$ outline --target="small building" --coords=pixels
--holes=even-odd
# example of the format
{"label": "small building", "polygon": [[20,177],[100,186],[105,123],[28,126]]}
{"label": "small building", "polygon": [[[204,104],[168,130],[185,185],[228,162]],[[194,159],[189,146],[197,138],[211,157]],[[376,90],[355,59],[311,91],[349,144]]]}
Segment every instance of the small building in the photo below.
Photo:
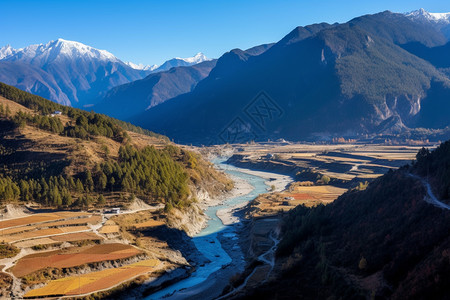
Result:
{"label": "small building", "polygon": [[116,214],[120,214],[120,208],[112,208],[111,211],[111,213]]}
{"label": "small building", "polygon": [[51,117],[54,117],[58,115],[62,115],[62,112],[57,110],[55,111],[51,114]]}
{"label": "small building", "polygon": [[267,159],[273,159],[274,158],[274,154],[270,153],[269,152],[266,156]]}

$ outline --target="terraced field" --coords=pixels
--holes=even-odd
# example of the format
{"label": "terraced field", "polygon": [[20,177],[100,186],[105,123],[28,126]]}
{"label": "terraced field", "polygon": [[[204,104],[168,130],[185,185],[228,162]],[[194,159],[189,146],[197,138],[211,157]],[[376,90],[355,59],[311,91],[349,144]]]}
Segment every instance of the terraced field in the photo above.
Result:
{"label": "terraced field", "polygon": [[0,221],[0,229],[4,229],[9,228],[20,226],[26,226],[32,224],[40,223],[44,222],[69,219],[70,218],[75,218],[85,216],[89,216],[90,214],[82,212],[59,212],[55,213],[44,213],[34,214],[30,216],[13,219],[10,220]]}
{"label": "terraced field", "polygon": [[116,243],[111,244],[105,244],[83,247],[72,247],[59,250],[43,252],[29,255],[22,257],[10,271],[17,277],[21,277],[46,268],[68,268],[83,265],[83,264],[122,259],[128,258],[144,253],[132,246]]}
{"label": "terraced field", "polygon": [[63,235],[52,236],[44,238],[40,238],[28,240],[21,242],[14,243],[14,245],[20,248],[28,248],[39,245],[47,245],[56,244],[64,242],[69,242],[92,241],[100,241],[104,239],[93,232],[77,232],[79,233],[61,234]]}
{"label": "terraced field", "polygon": [[[187,264],[183,256],[158,239],[146,237],[139,236],[139,242],[133,240],[138,238],[129,232],[125,235],[124,227],[136,233],[142,228],[165,225],[163,221],[154,221],[153,209],[135,212],[129,211],[116,216],[109,214],[61,211],[30,214],[29,216],[19,216],[15,218],[13,214],[7,211],[12,219],[0,220],[0,240],[13,245],[21,250],[13,257],[0,258],[0,269],[5,278],[0,297],[33,298],[40,297],[85,295],[101,291],[105,291],[142,275],[150,275],[153,271],[158,273]],[[130,219],[138,228],[114,222],[116,218]],[[138,246],[131,246],[135,241]]]}
{"label": "terraced field", "polygon": [[72,276],[52,281],[44,287],[32,290],[28,292],[24,295],[24,298],[29,298],[57,296],[73,296],[87,294],[97,291],[111,288],[117,285],[130,280],[140,275],[142,275],[152,271],[156,266],[160,264],[160,261],[156,259],[150,259],[118,268],[111,269],[85,274],[78,276]]}

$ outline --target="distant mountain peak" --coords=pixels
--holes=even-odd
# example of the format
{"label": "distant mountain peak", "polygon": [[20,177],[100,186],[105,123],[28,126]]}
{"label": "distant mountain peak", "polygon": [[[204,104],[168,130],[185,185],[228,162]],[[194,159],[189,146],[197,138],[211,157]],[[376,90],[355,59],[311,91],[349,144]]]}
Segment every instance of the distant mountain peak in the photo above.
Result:
{"label": "distant mountain peak", "polygon": [[50,61],[63,57],[74,59],[79,58],[118,62],[120,60],[106,50],[100,50],[76,41],[71,41],[60,38],[53,40],[45,44],[35,44],[25,47],[26,48],[15,49],[8,45],[0,49],[0,59],[5,60],[14,61],[18,60],[28,62],[35,61],[43,61],[43,63],[48,63]]}
{"label": "distant mountain peak", "polygon": [[195,55],[196,56],[185,58],[181,58],[177,57],[174,59],[182,60],[188,63],[192,64],[196,64],[200,63],[204,61],[208,61],[212,59],[207,58],[202,52],[200,52]]}
{"label": "distant mountain peak", "polygon": [[431,13],[422,8],[419,8],[421,9],[417,10],[404,14],[408,17],[415,20],[433,22],[435,23],[450,24],[450,12],[446,13]]}
{"label": "distant mountain peak", "polygon": [[155,64],[153,65],[145,65],[141,63],[140,64],[136,64],[132,62],[125,62],[125,64],[136,70],[151,71],[155,70],[159,66]]}
{"label": "distant mountain peak", "polygon": [[5,46],[0,48],[0,60],[1,60],[14,54],[18,51],[17,50],[13,48],[12,48],[9,44]]}

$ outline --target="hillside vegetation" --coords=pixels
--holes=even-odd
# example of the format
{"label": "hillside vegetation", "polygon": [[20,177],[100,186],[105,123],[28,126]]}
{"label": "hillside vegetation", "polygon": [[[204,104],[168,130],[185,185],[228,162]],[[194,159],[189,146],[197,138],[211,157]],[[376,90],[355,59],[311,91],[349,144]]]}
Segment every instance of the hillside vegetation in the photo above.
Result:
{"label": "hillside vegetation", "polygon": [[[0,83],[0,125],[2,138],[0,144],[0,203],[36,201],[42,205],[56,207],[88,207],[94,204],[102,206],[109,200],[124,202],[137,196],[150,203],[157,201],[167,204],[167,208],[175,207],[182,208],[194,200],[195,196],[192,192],[194,184],[203,187],[212,193],[231,188],[231,182],[212,168],[198,155],[171,144],[167,138],[124,122],[99,114],[64,106],[19,90],[13,87]],[[54,111],[61,111],[60,115]]]}
{"label": "hillside vegetation", "polygon": [[293,297],[323,299],[335,298],[354,299],[380,298],[399,299],[447,299],[449,291],[450,269],[450,212],[432,205],[425,201],[426,189],[420,180],[409,174],[413,173],[424,175],[427,171],[434,191],[438,191],[442,201],[448,199],[450,140],[431,153],[424,149],[419,152],[416,163],[388,173],[374,181],[363,191],[354,190],[346,193],[327,206],[320,205],[314,208],[299,206],[290,212],[284,221],[282,238],[277,251],[277,277],[266,285],[250,292],[245,296],[261,299],[288,299]]}

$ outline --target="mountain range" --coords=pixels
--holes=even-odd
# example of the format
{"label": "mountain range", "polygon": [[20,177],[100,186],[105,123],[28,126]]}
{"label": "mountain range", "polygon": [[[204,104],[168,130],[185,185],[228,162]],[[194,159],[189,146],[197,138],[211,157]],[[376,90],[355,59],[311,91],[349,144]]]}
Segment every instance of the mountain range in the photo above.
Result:
{"label": "mountain range", "polygon": [[369,135],[412,136],[416,128],[441,129],[449,126],[450,100],[450,63],[448,54],[450,33],[450,13],[430,13],[421,9],[405,14],[386,12],[358,17],[343,24],[330,24],[324,23],[297,27],[276,43],[261,45],[246,50],[234,49],[224,54],[217,60],[210,60],[200,53],[190,58],[175,58],[167,61],[160,66],[149,66],[123,62],[110,53],[81,44],[60,39],[48,43],[17,49],[8,46],[0,49],[0,81],[61,103],[87,108],[138,124],[143,127],[169,136],[179,142],[200,144],[240,142],[284,138],[292,140],[327,140],[339,136],[357,137]]}
{"label": "mountain range", "polygon": [[191,92],[178,96],[148,110],[140,115],[130,119],[134,123],[167,135],[182,143],[220,143],[283,138],[294,140],[306,140],[329,139],[334,136],[356,136],[368,134],[387,134],[394,135],[407,132],[412,128],[443,128],[449,125],[450,101],[450,80],[443,69],[422,57],[406,50],[405,44],[417,43],[431,49],[444,46],[448,41],[445,31],[445,19],[421,18],[425,13],[400,14],[387,11],[378,14],[361,16],[343,24],[316,24],[295,29],[268,50],[258,55],[253,55],[239,49],[234,49],[220,57],[208,76],[197,84]]}
{"label": "mountain range", "polygon": [[0,49],[0,81],[54,101],[60,103],[77,107],[88,107],[98,101],[110,89],[116,86],[141,79],[153,72],[160,72],[180,65],[185,66],[192,65],[208,59],[201,52],[193,57],[184,59],[180,58],[171,59],[159,67],[155,66],[141,66],[131,63],[124,63],[108,51],[96,49],[78,42],[57,39],[44,44],[31,45],[20,49],[15,49],[8,45]]}

